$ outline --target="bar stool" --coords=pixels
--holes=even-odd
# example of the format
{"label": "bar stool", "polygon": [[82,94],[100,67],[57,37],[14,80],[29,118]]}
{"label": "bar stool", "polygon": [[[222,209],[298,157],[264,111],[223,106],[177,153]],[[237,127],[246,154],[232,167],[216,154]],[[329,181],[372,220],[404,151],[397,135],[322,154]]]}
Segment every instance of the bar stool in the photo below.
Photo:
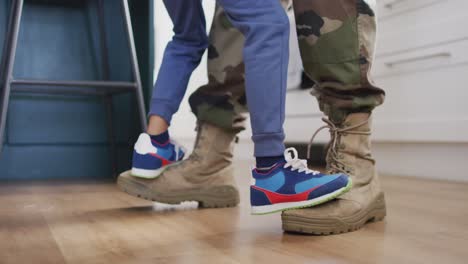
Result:
{"label": "bar stool", "polygon": [[103,0],[97,0],[98,4],[97,8],[98,12],[99,34],[100,49],[102,58],[102,70],[105,81],[62,81],[40,80],[15,79],[13,75],[13,71],[23,8],[24,0],[12,0],[11,8],[8,25],[1,67],[2,73],[0,101],[0,154],[1,154],[6,123],[10,94],[13,92],[20,93],[72,95],[93,95],[103,97],[106,105],[106,113],[109,148],[112,172],[114,176],[117,175],[117,162],[115,137],[113,131],[113,116],[112,95],[130,92],[135,93],[140,124],[142,130],[146,130],[146,113],[139,70],[130,16],[129,8],[127,0],[119,0],[124,20],[125,31],[129,49],[133,79],[133,82],[113,81],[108,81],[109,69],[103,6]]}

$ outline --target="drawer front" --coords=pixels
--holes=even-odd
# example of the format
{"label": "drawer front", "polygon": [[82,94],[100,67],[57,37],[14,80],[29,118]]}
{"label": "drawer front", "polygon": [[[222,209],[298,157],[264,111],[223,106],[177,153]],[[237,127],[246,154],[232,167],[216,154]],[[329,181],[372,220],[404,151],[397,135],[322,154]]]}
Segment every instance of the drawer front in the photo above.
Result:
{"label": "drawer front", "polygon": [[378,0],[377,3],[379,18],[379,20],[386,20],[393,17],[409,12],[420,9],[426,8],[441,2],[446,2],[450,0]]}
{"label": "drawer front", "polygon": [[468,10],[468,1],[462,0],[441,0],[431,4],[427,4],[422,7],[408,10],[407,12],[398,13],[380,19],[379,24],[378,44],[377,55],[384,55],[423,47],[434,46],[443,43],[468,38],[468,30],[465,29],[468,24],[468,13],[464,10]]}
{"label": "drawer front", "polygon": [[386,91],[386,102],[375,110],[375,128],[374,139],[378,141],[402,141],[425,142],[468,142],[468,90],[465,86],[468,82],[468,64],[464,63],[449,67],[435,68],[404,75],[395,75],[375,78],[376,83]]}
{"label": "drawer front", "polygon": [[385,1],[379,1],[377,13],[380,28],[387,32],[387,30],[404,30],[416,25],[418,25],[429,22],[432,23],[437,23],[453,17],[466,16],[466,8],[468,8],[468,3],[464,0],[401,0],[402,3],[405,3],[404,8],[390,8],[385,5]]}
{"label": "drawer front", "polygon": [[376,58],[373,69],[374,78],[397,75],[405,75],[420,71],[425,71],[436,68],[449,67],[465,63],[468,63],[468,39],[434,47],[399,53],[395,55],[381,56]]}
{"label": "drawer front", "polygon": [[395,31],[390,33],[379,35],[377,43],[377,52],[376,56],[382,56],[412,50],[439,45],[445,43],[466,39],[468,39],[468,30],[466,30],[465,26],[468,20],[468,17],[460,17],[458,18],[451,19],[442,23],[434,24],[429,23],[407,30]]}

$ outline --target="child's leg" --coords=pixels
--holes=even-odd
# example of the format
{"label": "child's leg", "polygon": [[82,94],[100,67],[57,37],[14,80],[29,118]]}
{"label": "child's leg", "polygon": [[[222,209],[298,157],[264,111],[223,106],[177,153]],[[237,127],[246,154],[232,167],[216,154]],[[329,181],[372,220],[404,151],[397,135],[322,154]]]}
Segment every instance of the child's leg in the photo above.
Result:
{"label": "child's leg", "polygon": [[174,38],[167,44],[153,93],[149,115],[156,115],[162,117],[170,125],[172,116],[178,109],[187,87],[191,75],[193,71],[199,64],[202,56],[208,45],[208,40],[203,9],[200,0],[165,0],[164,3],[174,25]]}
{"label": "child's leg", "polygon": [[187,87],[188,82],[193,71],[198,65],[204,52],[208,45],[208,39],[205,28],[205,21],[201,0],[165,0],[164,3],[174,25],[174,37],[168,44],[165,50],[164,56],[155,86],[150,108],[150,116],[147,134],[141,134],[135,145],[133,157],[132,175],[145,178],[156,178],[172,163],[182,159],[184,155],[184,150],[170,139],[167,130],[173,115],[178,109]]}
{"label": "child's leg", "polygon": [[[240,29],[246,37],[244,52],[246,79],[246,89],[248,106],[250,111],[256,157],[272,157],[282,155],[284,150],[284,139],[283,126],[285,109],[284,105],[288,62],[289,22],[287,17],[278,0],[264,0],[260,1],[242,0],[218,0],[222,4],[234,26]],[[296,208],[313,206],[327,201],[349,190],[351,183],[346,176],[341,174],[327,175],[308,169],[306,161],[298,159],[297,151],[289,148],[283,161],[278,160],[270,169],[255,169],[252,173],[256,183],[251,188],[251,195],[252,213],[261,214]]]}
{"label": "child's leg", "polygon": [[278,0],[264,0],[260,1],[242,0],[219,0],[218,2],[223,6],[231,22],[246,36],[244,51],[246,91],[248,107],[251,114],[251,122],[255,147],[254,153],[256,157],[281,156],[284,151],[284,136],[283,127],[285,107],[284,102],[285,97],[287,72],[289,53],[289,21],[282,6]]}

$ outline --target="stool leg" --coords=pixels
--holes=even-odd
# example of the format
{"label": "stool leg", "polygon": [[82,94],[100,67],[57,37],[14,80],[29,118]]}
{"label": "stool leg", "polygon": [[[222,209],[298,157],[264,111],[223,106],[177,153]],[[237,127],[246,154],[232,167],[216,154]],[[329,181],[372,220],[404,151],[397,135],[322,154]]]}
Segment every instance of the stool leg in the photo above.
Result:
{"label": "stool leg", "polygon": [[8,31],[10,33],[7,37],[5,53],[5,62],[3,76],[2,91],[0,104],[0,154],[2,149],[3,143],[3,139],[6,125],[7,113],[11,88],[11,82],[13,78],[13,71],[16,52],[18,38],[21,18],[23,5],[23,0],[13,0],[12,7],[15,10],[12,12],[13,16],[11,27]]}
{"label": "stool leg", "polygon": [[[115,135],[114,130],[113,107],[113,97],[110,93],[104,96],[104,102],[106,109],[106,121],[109,149],[109,155],[111,166],[111,172],[113,177],[118,177],[117,166],[118,159],[117,156],[117,149]],[[98,4],[98,9],[99,33],[101,57],[102,69],[102,78],[107,81],[109,81],[109,59],[107,47],[106,30],[105,25],[104,0],[99,0],[97,4]]]}
{"label": "stool leg", "polygon": [[147,121],[146,110],[143,96],[141,80],[138,63],[133,33],[132,26],[128,4],[128,0],[121,0],[123,14],[125,26],[127,40],[131,55],[131,60],[133,75],[135,82],[137,86],[136,91],[136,98],[138,107],[139,117],[141,125],[142,130],[146,132],[147,126]]}
{"label": "stool leg", "polygon": [[114,129],[113,110],[113,106],[112,97],[111,95],[107,95],[104,97],[104,101],[106,109],[106,113],[107,129],[109,145],[109,156],[111,160],[111,169],[112,175],[114,178],[118,176],[117,167],[117,147],[115,137]]}
{"label": "stool leg", "polygon": [[[15,8],[16,2],[13,0],[11,2],[11,3],[9,15],[7,25],[5,44],[3,47],[2,56],[1,66],[0,69],[2,70],[7,68],[5,68],[6,58],[8,56],[6,56],[8,48],[9,48],[7,40],[11,34],[11,30],[13,21]],[[0,78],[1,78],[5,77],[3,76],[4,72],[1,72],[0,74]],[[4,80],[2,79],[0,79],[0,80]]]}

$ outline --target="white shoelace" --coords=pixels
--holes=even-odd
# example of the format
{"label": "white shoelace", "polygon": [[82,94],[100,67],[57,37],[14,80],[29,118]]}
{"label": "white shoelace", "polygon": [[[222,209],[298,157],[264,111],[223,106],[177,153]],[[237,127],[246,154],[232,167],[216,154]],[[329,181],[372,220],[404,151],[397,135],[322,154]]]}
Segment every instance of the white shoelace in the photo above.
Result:
{"label": "white shoelace", "polygon": [[287,168],[291,167],[291,170],[294,171],[296,170],[301,173],[301,172],[305,172],[306,174],[310,174],[317,175],[321,172],[313,170],[312,170],[308,168],[307,164],[307,160],[301,159],[298,158],[298,153],[296,149],[294,148],[289,148],[284,151],[284,155],[286,162],[286,163],[283,168]]}
{"label": "white shoelace", "polygon": [[176,161],[178,161],[180,156],[181,151],[184,151],[182,152],[186,153],[186,149],[181,145],[177,142],[175,140],[171,139],[171,143],[175,145],[174,146],[176,154]]}

